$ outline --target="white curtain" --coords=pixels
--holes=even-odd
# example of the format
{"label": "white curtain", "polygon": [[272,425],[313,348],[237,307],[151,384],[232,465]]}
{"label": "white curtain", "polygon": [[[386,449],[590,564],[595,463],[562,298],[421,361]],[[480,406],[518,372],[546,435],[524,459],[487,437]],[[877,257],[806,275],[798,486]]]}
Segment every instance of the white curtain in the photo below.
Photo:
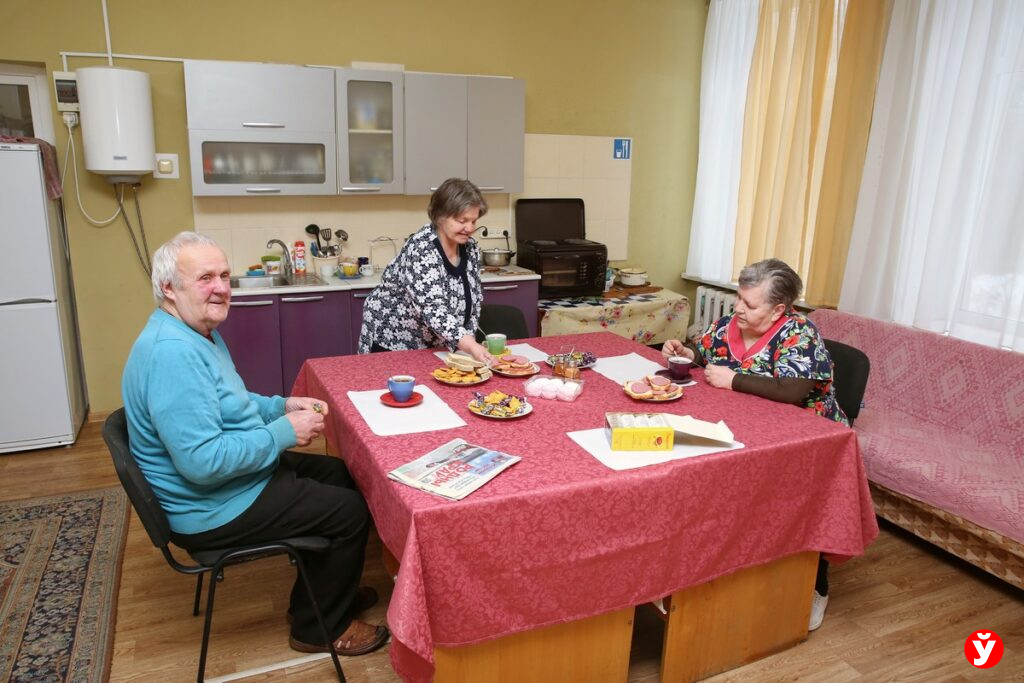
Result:
{"label": "white curtain", "polygon": [[894,6],[881,69],[866,160],[839,307],[847,311],[1024,352],[1024,170],[1024,3],[1019,0],[900,0]]}
{"label": "white curtain", "polygon": [[700,105],[698,168],[686,273],[709,281],[726,282],[731,280],[741,158],[742,136],[747,86],[758,23],[759,0],[712,0],[707,21],[703,48]]}

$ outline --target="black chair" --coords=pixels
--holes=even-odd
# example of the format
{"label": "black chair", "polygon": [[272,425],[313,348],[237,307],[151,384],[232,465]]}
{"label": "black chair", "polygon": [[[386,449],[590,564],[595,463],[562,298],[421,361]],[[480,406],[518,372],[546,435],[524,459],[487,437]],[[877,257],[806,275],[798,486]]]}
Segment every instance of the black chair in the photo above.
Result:
{"label": "black chair", "polygon": [[859,413],[867,382],[870,369],[870,361],[865,353],[856,348],[835,340],[825,339],[824,343],[834,363],[833,381],[837,402],[849,419],[851,426]]}
{"label": "black chair", "polygon": [[[514,306],[495,304],[482,304],[479,325],[480,330],[484,331],[488,334],[503,333],[510,340],[527,338],[530,336],[525,318],[522,310]],[[483,336],[478,332],[477,336],[479,342],[483,342]]]}
{"label": "black chair", "polygon": [[[165,513],[130,450],[126,418],[124,408],[112,412],[103,425],[103,437],[111,454],[119,479],[154,546],[160,549],[169,565],[176,571],[197,576],[193,615],[198,615],[204,574],[209,572],[213,575],[208,591],[203,637],[196,681],[203,682],[214,603],[216,582],[223,579],[223,570],[225,566],[259,558],[287,554],[296,566],[311,599],[325,642],[333,642],[322,619],[319,606],[308,579],[298,550],[322,552],[330,547],[329,538],[314,536],[286,538],[271,542],[246,546],[193,552],[188,553],[196,565],[181,564],[169,550],[171,530]],[[344,683],[345,679],[337,653],[330,647],[330,653],[340,682]]]}

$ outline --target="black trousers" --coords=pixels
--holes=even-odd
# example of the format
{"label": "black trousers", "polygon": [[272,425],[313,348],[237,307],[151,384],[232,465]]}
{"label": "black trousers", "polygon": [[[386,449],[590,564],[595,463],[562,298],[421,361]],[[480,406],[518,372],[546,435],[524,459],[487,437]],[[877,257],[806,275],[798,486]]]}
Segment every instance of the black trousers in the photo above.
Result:
{"label": "black trousers", "polygon": [[815,586],[815,590],[824,597],[828,595],[829,586],[828,583],[828,573],[829,565],[828,561],[824,559],[823,555],[819,553],[819,558]]}
{"label": "black trousers", "polygon": [[[249,508],[234,520],[218,528],[198,534],[172,534],[173,542],[187,550],[216,549],[277,540],[289,537],[308,535],[324,536],[332,539],[332,546],[327,552],[302,552],[301,556],[328,629],[334,640],[347,629],[352,619],[351,605],[361,577],[370,522],[367,506],[343,462],[333,457],[287,451],[281,454],[279,466],[265,488]],[[298,574],[290,596],[290,610],[294,617],[290,635],[298,641],[309,644],[321,644],[322,636],[310,601]]]}

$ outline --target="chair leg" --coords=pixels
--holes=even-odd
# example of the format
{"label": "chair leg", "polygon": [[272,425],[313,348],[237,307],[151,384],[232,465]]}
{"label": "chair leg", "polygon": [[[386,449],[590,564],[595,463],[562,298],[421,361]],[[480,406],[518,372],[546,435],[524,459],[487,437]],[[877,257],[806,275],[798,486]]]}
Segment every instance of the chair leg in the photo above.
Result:
{"label": "chair leg", "polygon": [[198,616],[204,573],[198,573],[197,578],[196,589],[195,593],[193,611],[193,616]]}
{"label": "chair leg", "polygon": [[333,639],[327,629],[319,607],[318,601],[306,574],[304,564],[298,552],[290,549],[289,556],[293,559],[311,602],[325,642],[328,646],[331,657],[338,676],[339,683],[347,683],[338,657],[333,644]]}
{"label": "chair leg", "polygon": [[[198,668],[197,677],[197,683],[203,683],[204,679],[205,665],[208,652],[208,644],[212,621],[212,617],[214,606],[215,593],[217,581],[212,578],[207,593],[207,601],[201,652]],[[213,569],[213,576],[216,576],[222,569],[221,565],[217,564]]]}

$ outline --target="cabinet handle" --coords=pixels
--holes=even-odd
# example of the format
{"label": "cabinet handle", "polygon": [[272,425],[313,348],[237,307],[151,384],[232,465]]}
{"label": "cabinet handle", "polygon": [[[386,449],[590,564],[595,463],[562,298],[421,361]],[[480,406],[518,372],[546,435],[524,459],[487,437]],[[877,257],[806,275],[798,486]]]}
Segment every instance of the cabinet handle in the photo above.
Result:
{"label": "cabinet handle", "polygon": [[321,301],[325,298],[322,296],[306,296],[304,297],[282,297],[281,299],[282,303],[297,303],[302,302]]}
{"label": "cabinet handle", "polygon": [[369,297],[371,293],[369,291],[368,293],[360,294],[354,294],[353,293],[352,298],[357,299],[364,299]]}
{"label": "cabinet handle", "polygon": [[485,192],[492,191],[490,192],[497,191],[502,191],[505,189],[504,186],[478,186],[478,190]]}
{"label": "cabinet handle", "polygon": [[503,291],[510,290],[518,288],[518,285],[514,285],[496,286],[484,286],[481,288],[485,291]]}
{"label": "cabinet handle", "polygon": [[378,192],[382,189],[379,187],[360,187],[344,186],[340,189],[345,192]]}
{"label": "cabinet handle", "polygon": [[257,128],[284,128],[285,124],[281,123],[265,122],[243,122],[242,125],[244,127]]}
{"label": "cabinet handle", "polygon": [[256,193],[260,194],[277,193],[281,192],[281,188],[267,188],[251,187],[247,187],[245,191],[248,193]]}
{"label": "cabinet handle", "polygon": [[264,300],[262,301],[233,301],[229,303],[230,307],[250,307],[269,306],[274,304],[274,301],[270,300]]}

